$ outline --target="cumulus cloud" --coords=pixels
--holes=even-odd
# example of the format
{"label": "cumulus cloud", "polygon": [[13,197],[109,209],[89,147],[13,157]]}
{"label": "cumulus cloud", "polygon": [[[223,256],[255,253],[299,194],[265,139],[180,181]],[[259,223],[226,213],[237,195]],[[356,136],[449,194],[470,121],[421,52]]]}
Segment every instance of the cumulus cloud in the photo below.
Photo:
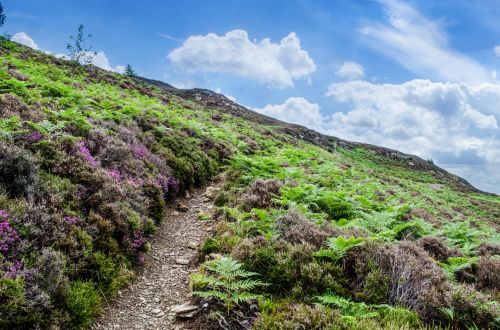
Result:
{"label": "cumulus cloud", "polygon": [[463,82],[473,84],[488,82],[492,81],[491,73],[474,60],[458,52],[450,47],[447,35],[439,23],[431,20],[423,15],[410,5],[396,0],[379,0],[386,14],[386,23],[371,23],[361,28],[360,32],[368,37],[367,41],[373,48],[397,61],[412,73],[434,79],[455,82]]}
{"label": "cumulus cloud", "polygon": [[167,57],[177,66],[191,73],[200,72],[213,72],[233,74],[252,79],[262,83],[280,88],[293,87],[295,80],[306,77],[316,70],[316,66],[313,60],[306,51],[301,48],[300,41],[296,34],[292,32],[278,43],[274,43],[268,38],[258,41],[249,39],[248,34],[245,30],[232,30],[221,36],[211,33],[204,36],[192,36],[185,40],[182,46],[170,52]]}
{"label": "cumulus cloud", "polygon": [[92,64],[98,67],[108,71],[111,71],[119,73],[123,73],[125,69],[125,67],[121,65],[116,66],[112,67],[106,55],[103,51],[101,51],[96,53],[92,60]]}
{"label": "cumulus cloud", "polygon": [[254,108],[253,110],[265,115],[291,123],[303,125],[314,129],[321,130],[324,123],[325,119],[321,113],[319,104],[315,103],[312,103],[301,97],[290,97],[282,104],[275,104],[273,105],[269,104],[262,108]]}
{"label": "cumulus cloud", "polygon": [[[424,157],[434,158],[443,166],[467,177],[484,189],[500,192],[499,188],[487,183],[487,177],[481,177],[481,173],[485,173],[484,168],[498,168],[500,164],[500,131],[499,127],[500,109],[495,105],[500,104],[500,85],[487,83],[474,86],[466,84],[433,82],[429,80],[414,80],[401,84],[376,84],[364,81],[357,81],[330,84],[327,94],[338,102],[348,104],[349,111],[335,113],[322,126],[323,131],[348,139],[387,146]],[[468,167],[472,164],[484,169],[472,176]]]}
{"label": "cumulus cloud", "polygon": [[20,32],[15,34],[11,37],[11,41],[13,41],[21,44],[36,50],[40,49],[38,47],[38,46],[31,37],[24,32]]}
{"label": "cumulus cloud", "polygon": [[349,62],[344,62],[336,72],[336,75],[340,77],[351,79],[360,79],[360,78],[364,77],[364,69],[362,65],[355,62],[353,62],[347,61]]}
{"label": "cumulus cloud", "polygon": [[493,50],[494,50],[495,55],[498,57],[500,57],[500,45],[496,45],[498,46],[495,46]]}

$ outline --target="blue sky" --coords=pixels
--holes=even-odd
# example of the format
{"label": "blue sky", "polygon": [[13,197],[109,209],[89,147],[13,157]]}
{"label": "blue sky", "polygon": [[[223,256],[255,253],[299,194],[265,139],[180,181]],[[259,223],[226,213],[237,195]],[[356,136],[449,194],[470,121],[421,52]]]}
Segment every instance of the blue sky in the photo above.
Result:
{"label": "blue sky", "polygon": [[179,87],[201,87],[218,91],[259,112],[285,120],[305,125],[325,133],[353,140],[387,146],[428,158],[485,190],[500,193],[500,86],[496,74],[500,67],[500,8],[500,0],[468,1],[329,0],[219,1],[123,1],[3,0],[8,20],[1,32],[8,32],[16,40],[55,54],[63,54],[69,37],[81,22],[94,37],[92,43],[99,54],[94,63],[106,69],[120,71],[125,64],[131,64],[140,75],[165,81]]}

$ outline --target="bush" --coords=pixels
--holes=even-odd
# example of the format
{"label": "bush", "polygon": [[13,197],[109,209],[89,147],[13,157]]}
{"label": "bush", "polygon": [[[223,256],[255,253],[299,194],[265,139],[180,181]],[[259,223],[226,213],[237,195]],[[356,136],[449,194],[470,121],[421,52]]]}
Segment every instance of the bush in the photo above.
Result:
{"label": "bush", "polygon": [[11,198],[31,196],[36,192],[36,185],[37,181],[35,172],[37,167],[34,158],[29,154],[23,150],[17,147],[4,144],[0,142],[0,188],[3,188]]}
{"label": "bush", "polygon": [[332,228],[326,225],[322,229],[307,219],[299,212],[294,210],[279,218],[276,223],[277,230],[281,234],[280,238],[292,244],[300,244],[307,243],[313,245],[317,250],[321,247],[328,237],[329,237],[339,233]]}
{"label": "bush", "polygon": [[500,292],[500,258],[496,257],[483,257],[479,259],[477,267],[477,287],[480,289],[490,289]]}
{"label": "bush", "polygon": [[246,210],[250,210],[253,208],[266,208],[271,206],[272,198],[280,193],[279,191],[283,184],[280,181],[272,179],[263,180],[259,179],[251,183],[250,187],[243,195],[241,199],[243,205]]}
{"label": "bush", "polygon": [[319,305],[315,305],[311,306],[303,304],[285,304],[281,306],[271,306],[262,310],[252,329],[261,330],[285,330],[308,329],[333,329],[345,329],[346,325],[343,321],[339,312],[325,306]]}
{"label": "bush", "polygon": [[452,291],[452,296],[450,313],[452,317],[451,322],[457,324],[468,327],[476,326],[485,329],[500,327],[499,319],[500,315],[500,306],[497,302],[493,302],[491,298],[482,294],[469,285],[456,285]]}
{"label": "bush", "polygon": [[446,262],[449,257],[453,257],[462,256],[462,254],[456,249],[452,249],[445,245],[443,241],[437,237],[427,236],[428,237],[423,237],[417,240],[416,244],[423,249],[433,258],[437,260],[442,262]]}
{"label": "bush", "polygon": [[14,325],[19,325],[20,318],[19,314],[23,314],[25,301],[24,290],[24,282],[21,278],[13,279],[0,277],[0,327],[7,329],[8,328]]}
{"label": "bush", "polygon": [[387,244],[382,246],[376,250],[376,260],[383,274],[389,278],[389,298],[388,302],[393,305],[400,305],[411,309],[415,311],[425,320],[434,321],[438,320],[440,315],[439,308],[443,306],[447,306],[449,301],[449,285],[443,272],[423,249],[408,241],[403,241],[396,244]]}
{"label": "bush", "polygon": [[95,288],[94,284],[90,282],[75,281],[70,284],[70,288],[66,302],[66,306],[71,314],[72,322],[75,328],[82,329],[87,328],[91,322],[91,318],[99,312],[101,305],[101,297]]}

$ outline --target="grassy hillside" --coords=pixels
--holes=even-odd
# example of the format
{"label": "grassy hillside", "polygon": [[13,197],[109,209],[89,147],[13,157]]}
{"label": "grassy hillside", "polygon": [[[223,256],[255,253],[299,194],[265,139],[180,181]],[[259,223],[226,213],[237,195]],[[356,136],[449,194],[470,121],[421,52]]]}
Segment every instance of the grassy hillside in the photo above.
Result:
{"label": "grassy hillside", "polygon": [[479,192],[464,181],[416,157],[385,149],[329,138],[303,128],[278,122],[252,113],[211,92],[200,90],[180,91],[169,86],[128,77],[60,60],[7,41],[0,41],[0,328],[86,328],[104,300],[129,282],[148,248],[147,240],[165,218],[164,205],[186,190],[206,185],[215,174],[224,173],[225,187],[215,195],[217,230],[201,247],[201,269],[192,279],[195,293],[207,306],[197,321],[214,328],[297,329],[355,329],[439,327],[499,328],[500,238],[499,234],[500,198]]}

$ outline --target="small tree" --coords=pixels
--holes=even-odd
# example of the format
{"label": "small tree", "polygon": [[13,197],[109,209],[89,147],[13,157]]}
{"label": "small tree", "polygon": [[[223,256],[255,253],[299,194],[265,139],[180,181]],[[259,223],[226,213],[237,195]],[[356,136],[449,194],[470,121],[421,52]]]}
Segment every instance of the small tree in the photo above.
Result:
{"label": "small tree", "polygon": [[127,76],[132,77],[136,76],[136,73],[130,64],[127,64],[125,69],[124,74]]}
{"label": "small tree", "polygon": [[6,20],[6,15],[4,13],[3,7],[1,3],[0,4],[0,26],[1,28],[4,24]]}
{"label": "small tree", "polygon": [[84,25],[80,24],[77,30],[77,34],[70,36],[71,42],[67,44],[66,48],[69,52],[69,58],[73,61],[77,62],[81,64],[90,64],[93,60],[97,53],[92,51],[92,46],[88,44],[88,40],[93,36],[90,34],[85,35],[84,29]]}

